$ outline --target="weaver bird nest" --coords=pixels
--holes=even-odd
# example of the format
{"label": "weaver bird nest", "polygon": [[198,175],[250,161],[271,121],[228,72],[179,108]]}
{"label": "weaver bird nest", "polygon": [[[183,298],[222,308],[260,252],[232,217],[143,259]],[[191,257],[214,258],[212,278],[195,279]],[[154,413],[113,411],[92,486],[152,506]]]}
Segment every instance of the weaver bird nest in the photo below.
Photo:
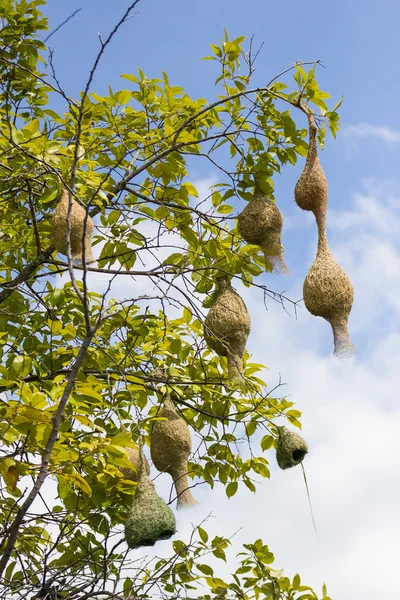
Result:
{"label": "weaver bird nest", "polygon": [[197,503],[192,495],[188,485],[188,458],[191,452],[191,438],[189,429],[187,423],[177,414],[174,404],[167,394],[163,409],[157,416],[166,420],[154,421],[152,428],[150,449],[152,458],[154,465],[159,471],[166,472],[172,477],[175,486],[177,498],[177,509],[189,507]]}
{"label": "weaver bird nest", "polygon": [[229,283],[224,280],[220,282],[216,298],[205,320],[205,339],[209,347],[221,356],[227,357],[228,365],[228,379],[231,384],[241,384],[243,381],[243,357],[248,336],[249,336],[251,323],[249,314],[245,304],[242,299],[232,288]]}

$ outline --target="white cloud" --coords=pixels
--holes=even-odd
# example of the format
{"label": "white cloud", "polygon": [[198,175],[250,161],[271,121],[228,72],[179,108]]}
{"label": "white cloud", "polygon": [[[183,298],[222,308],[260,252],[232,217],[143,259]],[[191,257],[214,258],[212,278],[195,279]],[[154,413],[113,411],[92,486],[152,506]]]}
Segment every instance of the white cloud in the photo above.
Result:
{"label": "white cloud", "polygon": [[345,137],[354,140],[354,139],[375,138],[383,141],[388,144],[396,144],[400,142],[400,131],[388,127],[372,125],[365,123],[359,123],[361,124],[349,125],[344,125],[343,130]]}

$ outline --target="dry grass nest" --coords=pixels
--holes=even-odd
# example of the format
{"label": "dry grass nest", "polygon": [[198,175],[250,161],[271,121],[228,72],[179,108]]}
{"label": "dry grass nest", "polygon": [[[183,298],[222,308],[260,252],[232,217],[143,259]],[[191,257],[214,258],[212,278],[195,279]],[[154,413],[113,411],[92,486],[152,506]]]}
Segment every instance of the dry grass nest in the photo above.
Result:
{"label": "dry grass nest", "polygon": [[265,194],[257,189],[254,195],[240,214],[238,218],[238,229],[240,234],[247,243],[260,246],[264,254],[266,267],[267,270],[271,270],[276,273],[285,274],[289,272],[283,257],[283,250],[281,242],[281,235],[283,224],[283,217],[275,203]]}
{"label": "dry grass nest", "polygon": [[295,466],[301,463],[308,452],[308,446],[304,439],[297,433],[289,430],[284,426],[278,428],[278,441],[276,455],[278,466],[282,469],[287,469]]}
{"label": "dry grass nest", "polygon": [[143,470],[141,466],[139,479],[132,506],[129,512],[127,520],[125,524],[125,538],[129,547],[134,548],[145,546],[152,546],[159,540],[163,540],[168,539],[174,535],[176,531],[176,521],[173,512],[165,502],[158,495],[144,468]]}
{"label": "dry grass nest", "polygon": [[328,249],[324,247],[318,254],[305,279],[303,287],[303,297],[306,308],[312,314],[323,318],[331,324],[334,336],[335,354],[344,356],[354,352],[354,348],[350,340],[348,332],[348,321],[354,298],[353,286],[349,278],[333,257]]}
{"label": "dry grass nest", "polygon": [[168,395],[163,408],[158,416],[167,420],[154,421],[152,428],[150,450],[151,448],[151,457],[155,466],[159,471],[168,473],[173,479],[176,491],[177,499],[177,509],[186,508],[198,503],[192,495],[188,485],[188,458],[191,452],[191,438],[189,429],[187,423],[177,414],[174,404]]}
{"label": "dry grass nest", "polygon": [[[83,249],[82,241],[84,238],[85,258],[85,262],[93,262],[94,260],[92,252],[91,241],[93,230],[93,222],[90,216],[86,217],[86,211],[73,197],[70,216],[70,235],[71,255],[73,260],[82,261]],[[67,255],[67,222],[69,202],[69,196],[68,191],[63,189],[60,200],[56,208],[51,221],[51,235],[52,243],[60,253]],[[86,220],[86,229],[85,226],[85,218]]]}
{"label": "dry grass nest", "polygon": [[232,288],[226,281],[221,281],[219,285],[217,296],[205,320],[205,339],[209,347],[221,356],[227,357],[228,363],[228,380],[233,384],[243,382],[243,357],[251,325],[250,317],[245,304],[242,299]]}
{"label": "dry grass nest", "polygon": [[307,155],[305,167],[296,184],[294,193],[296,202],[299,207],[304,210],[312,211],[316,217],[319,227],[323,228],[326,215],[328,195],[328,184],[318,156],[316,138],[317,128],[312,121],[309,131],[309,147]]}

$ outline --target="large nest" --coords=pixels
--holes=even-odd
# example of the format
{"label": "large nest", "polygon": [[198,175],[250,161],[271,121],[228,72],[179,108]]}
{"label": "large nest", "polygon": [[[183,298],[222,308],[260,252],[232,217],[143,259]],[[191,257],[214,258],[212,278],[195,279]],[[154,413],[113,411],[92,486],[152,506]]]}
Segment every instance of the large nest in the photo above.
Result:
{"label": "large nest", "polygon": [[283,255],[283,250],[281,242],[281,235],[283,224],[283,217],[276,205],[271,199],[256,187],[253,197],[238,217],[238,229],[240,234],[247,243],[260,246],[264,254],[267,271],[271,268],[274,273],[287,274],[288,270]]}
{"label": "large nest", "polygon": [[233,384],[243,383],[243,357],[248,336],[249,336],[251,323],[249,314],[245,304],[242,299],[232,288],[229,283],[223,280],[219,284],[218,292],[215,300],[205,320],[205,339],[209,347],[221,356],[227,357],[228,363],[228,380]]}
{"label": "large nest", "polygon": [[144,467],[144,460],[141,463],[139,478],[132,506],[129,512],[125,527],[125,538],[130,548],[137,548],[143,546],[152,546],[159,540],[168,539],[174,535],[176,531],[176,523],[174,515],[172,511],[162,499],[157,494],[153,484],[149,478]]}
{"label": "large nest", "polygon": [[309,115],[309,145],[305,167],[296,184],[294,193],[296,202],[301,209],[314,212],[319,229],[323,230],[325,225],[328,195],[328,186],[326,178],[318,157],[316,137],[317,131],[313,115]]}
{"label": "large nest", "polygon": [[152,458],[154,465],[159,471],[166,472],[173,478],[177,496],[177,509],[189,507],[197,503],[192,495],[188,485],[188,458],[191,452],[191,439],[189,429],[187,424],[177,413],[174,405],[168,394],[163,408],[157,416],[167,420],[159,421],[154,421],[152,428],[150,449]]}
{"label": "large nest", "polygon": [[349,278],[340,266],[334,259],[325,243],[318,251],[317,256],[305,279],[303,287],[303,295],[305,306],[312,315],[321,317],[328,321],[332,327],[334,339],[334,353],[339,356],[345,356],[354,353],[354,347],[349,337],[348,328],[348,319],[352,307],[354,296],[353,286]]}
{"label": "large nest", "polygon": [[289,430],[285,427],[278,427],[278,441],[276,455],[278,465],[281,469],[285,469],[293,467],[301,463],[308,452],[308,446],[304,439],[297,433]]}
{"label": "large nest", "polygon": [[[90,216],[86,216],[86,210],[72,198],[72,203],[70,215],[70,235],[71,257],[77,261],[82,261],[83,251],[82,241],[84,238],[85,258],[85,262],[94,262],[91,244],[91,240],[93,229],[93,222]],[[60,253],[67,255],[67,222],[69,202],[69,194],[67,190],[63,189],[60,200],[56,208],[52,218],[51,225],[52,232],[51,236],[53,244]],[[86,229],[85,226],[85,218],[86,220]]]}
{"label": "large nest", "polygon": [[[137,483],[140,467],[140,451],[136,448],[126,447],[125,449],[127,452],[130,461],[132,465],[132,468],[121,467],[120,470],[124,477],[124,478]],[[143,456],[144,466],[148,475],[150,474],[150,466],[145,456]]]}

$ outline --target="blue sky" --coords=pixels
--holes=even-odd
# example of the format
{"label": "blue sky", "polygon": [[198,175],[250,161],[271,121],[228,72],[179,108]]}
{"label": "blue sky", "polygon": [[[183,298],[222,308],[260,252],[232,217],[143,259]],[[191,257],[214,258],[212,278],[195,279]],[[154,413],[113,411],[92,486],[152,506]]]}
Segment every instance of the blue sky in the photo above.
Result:
{"label": "blue sky", "polygon": [[[256,45],[265,42],[257,63],[254,83],[261,85],[296,60],[322,60],[326,68],[318,71],[319,84],[336,99],[346,96],[341,108],[342,130],[335,141],[329,136],[321,159],[329,184],[328,234],[333,252],[354,282],[356,299],[350,320],[350,331],[359,355],[349,361],[339,361],[330,355],[332,342],[328,324],[302,311],[297,322],[273,304],[267,314],[260,299],[241,289],[255,324],[248,343],[255,362],[267,363],[270,369],[266,376],[272,387],[281,373],[292,399],[303,412],[304,433],[312,449],[305,465],[321,540],[315,541],[300,469],[282,473],[273,467],[271,481],[264,483],[255,497],[244,490],[228,502],[223,492],[198,489],[200,504],[187,521],[196,523],[213,509],[217,517],[211,525],[217,534],[244,526],[237,540],[247,542],[262,536],[292,577],[299,570],[312,585],[320,586],[325,579],[333,600],[374,600],[379,597],[392,597],[397,588],[400,486],[396,477],[400,470],[400,412],[397,403],[400,380],[400,241],[399,145],[398,104],[400,85],[397,66],[400,5],[395,1],[281,2],[219,0],[197,2],[141,0],[137,16],[124,26],[105,56],[91,90],[106,94],[108,84],[120,90],[128,84],[118,76],[141,67],[148,77],[156,77],[165,69],[173,85],[181,85],[193,96],[215,99],[216,64],[199,59],[209,53],[208,44],[219,41],[225,25],[231,36],[254,35]],[[75,97],[83,86],[99,46],[97,31],[105,37],[129,3],[125,0],[50,0],[45,10],[54,28],[78,7],[83,10],[48,42],[55,51],[56,69],[66,91]],[[287,167],[276,181],[276,198],[285,218],[284,253],[292,275],[287,279],[265,276],[265,281],[278,292],[285,288],[289,297],[301,298],[303,279],[315,255],[316,231],[312,217],[301,212],[294,203],[293,188],[304,163],[300,160],[296,167]],[[192,176],[202,194],[218,176],[208,168],[197,169]],[[103,290],[105,281],[92,277],[92,284]],[[303,115],[297,115],[297,123],[305,125]],[[112,291],[123,295],[123,284]]]}

